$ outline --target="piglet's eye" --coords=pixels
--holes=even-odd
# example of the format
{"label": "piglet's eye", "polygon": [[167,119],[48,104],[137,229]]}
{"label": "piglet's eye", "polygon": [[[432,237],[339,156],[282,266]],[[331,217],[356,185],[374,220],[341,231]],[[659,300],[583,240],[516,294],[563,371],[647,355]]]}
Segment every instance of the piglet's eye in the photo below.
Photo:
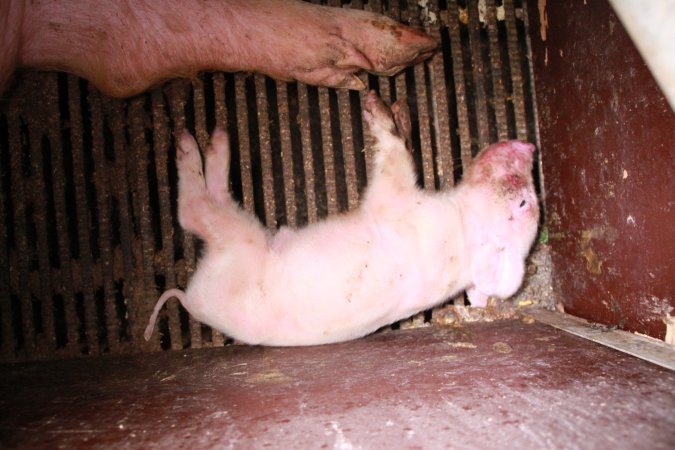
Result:
{"label": "piglet's eye", "polygon": [[526,201],[524,200],[522,200],[519,206],[520,207],[522,208],[523,207],[526,205]]}

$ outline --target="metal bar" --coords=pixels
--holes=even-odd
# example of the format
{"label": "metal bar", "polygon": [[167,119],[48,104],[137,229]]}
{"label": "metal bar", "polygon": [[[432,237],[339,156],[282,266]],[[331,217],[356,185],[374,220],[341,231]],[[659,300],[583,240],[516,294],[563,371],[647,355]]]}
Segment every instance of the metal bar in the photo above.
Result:
{"label": "metal bar", "polygon": [[507,44],[509,55],[509,59],[512,89],[511,97],[514,105],[514,110],[516,121],[516,129],[517,139],[527,140],[527,122],[524,101],[524,97],[523,78],[521,72],[521,59],[518,40],[518,33],[516,23],[515,9],[513,0],[504,0],[505,17],[507,32]]}
{"label": "metal bar", "polygon": [[[9,193],[5,191],[3,180],[9,170],[8,164],[0,164],[0,281],[0,329],[1,337],[0,350],[3,360],[11,360],[14,356],[15,342],[12,330],[13,326],[12,321],[10,272],[9,244],[8,227],[5,218],[8,211],[8,205]],[[9,143],[9,138],[7,144],[0,140],[0,161],[8,161],[12,148]],[[7,118],[4,114],[0,114],[0,126],[7,126],[6,122]]]}
{"label": "metal bar", "polygon": [[81,282],[81,292],[83,296],[85,340],[91,354],[97,355],[100,351],[98,339],[98,324],[93,282],[93,260],[89,234],[92,226],[91,210],[87,197],[87,181],[85,177],[86,168],[84,161],[84,152],[89,150],[84,148],[83,138],[84,132],[82,113],[80,105],[80,99],[83,94],[78,87],[79,79],[69,75],[68,77],[70,134],[73,159],[73,174],[75,190],[75,198],[77,217],[77,233],[80,252],[78,261],[80,270]]}
{"label": "metal bar", "polygon": [[242,74],[235,74],[235,90],[237,110],[237,123],[239,142],[239,148],[242,186],[242,201],[244,209],[253,214],[255,212],[254,205],[251,159],[251,149],[249,133],[249,125],[245,81],[246,75]]}
{"label": "metal bar", "polygon": [[356,208],[358,204],[358,182],[356,174],[356,169],[355,152],[351,119],[351,110],[349,92],[343,89],[337,92],[337,96],[339,113],[340,128],[343,157],[345,168],[345,174],[347,190],[347,200],[348,210],[352,210]]}
{"label": "metal bar", "polygon": [[[45,136],[44,125],[32,115],[27,117],[28,123],[30,160],[32,171],[32,179],[30,183],[30,200],[34,207],[32,211],[32,219],[36,229],[36,237],[38,266],[40,315],[42,322],[42,333],[36,333],[36,339],[37,353],[42,354],[54,351],[56,342],[53,313],[54,309],[51,282],[51,271],[49,257],[48,230],[46,189],[44,177],[44,169],[42,149],[42,140]],[[57,114],[58,112],[50,111]]]}
{"label": "metal bar", "polygon": [[114,277],[121,285],[122,305],[115,298],[115,312],[120,323],[120,329],[118,339],[127,339],[132,335],[128,320],[130,313],[130,303],[136,299],[136,292],[142,290],[142,280],[136,274],[133,263],[136,259],[138,243],[133,233],[133,223],[131,198],[128,178],[127,159],[131,150],[127,144],[126,135],[126,124],[124,106],[121,100],[117,100],[106,97],[101,97],[109,117],[108,124],[111,129],[113,145],[114,162],[111,169],[111,197],[115,200],[119,222],[119,247],[114,253],[122,262],[113,265]]}
{"label": "metal bar", "polygon": [[675,372],[675,353],[672,346],[654,338],[624,331],[610,329],[606,326],[594,323],[572,315],[559,313],[542,309],[534,309],[527,312],[537,321],[580,337],[631,355],[671,370]]}
{"label": "metal bar", "polygon": [[323,162],[324,168],[328,215],[334,215],[339,211],[338,204],[334,154],[334,149],[330,118],[331,119],[328,88],[318,88],[319,108],[321,112],[327,112],[320,115],[321,131],[321,146],[323,153]]}
{"label": "metal bar", "polygon": [[283,172],[284,194],[285,201],[286,221],[287,225],[293,227],[297,226],[297,201],[295,192],[292,147],[290,130],[287,85],[285,82],[277,82],[277,106],[279,123],[280,141],[280,147]]}
{"label": "metal bar", "polygon": [[487,107],[487,97],[485,87],[485,68],[483,63],[481,37],[478,4],[477,0],[468,0],[467,5],[469,21],[469,39],[471,51],[471,58],[474,87],[473,93],[477,127],[478,148],[481,149],[485,147],[490,143],[489,122]]}
{"label": "metal bar", "polygon": [[[66,201],[67,197],[66,188],[67,179],[65,174],[64,157],[65,149],[63,145],[64,129],[63,123],[64,119],[60,114],[48,115],[49,125],[49,139],[52,144],[52,159],[51,163],[52,177],[52,184],[51,188],[55,207],[55,223],[57,238],[57,245],[59,260],[59,271],[53,282],[57,294],[61,295],[63,300],[66,337],[65,351],[68,355],[73,356],[80,354],[78,330],[78,321],[75,303],[75,291],[76,285],[74,275],[73,261],[70,249],[70,241]],[[57,90],[57,75],[49,77],[46,81],[50,89]],[[65,78],[65,74],[60,76]]]}
{"label": "metal bar", "polygon": [[11,192],[12,204],[14,209],[13,214],[15,225],[15,248],[14,255],[16,259],[16,266],[18,270],[10,272],[13,278],[12,284],[17,287],[20,303],[22,347],[22,354],[33,355],[35,342],[33,319],[33,310],[30,295],[28,275],[29,271],[28,257],[29,253],[28,246],[26,215],[27,198],[25,192],[25,185],[21,167],[21,155],[24,150],[20,144],[20,119],[16,110],[12,109],[8,116],[8,123],[9,134],[15,138],[12,147],[22,150],[10,153]]}
{"label": "metal bar", "polygon": [[456,97],[456,101],[458,128],[458,132],[460,144],[460,155],[463,168],[467,168],[470,164],[472,159],[470,125],[468,111],[466,85],[464,74],[464,66],[462,54],[462,46],[460,32],[459,12],[457,6],[456,0],[448,1],[448,25],[452,59],[454,87]]}
{"label": "metal bar", "polygon": [[504,83],[503,79],[497,22],[495,0],[486,0],[486,18],[489,42],[490,58],[490,69],[492,77],[493,103],[497,129],[497,135],[499,140],[504,140],[508,139],[508,128],[506,114]]}
{"label": "metal bar", "polygon": [[258,125],[260,161],[262,172],[263,194],[265,224],[269,230],[275,230],[277,227],[276,214],[276,203],[274,189],[274,176],[272,162],[269,122],[268,100],[266,90],[264,75],[256,74],[255,77],[256,104],[258,119]]}
{"label": "metal bar", "polygon": [[[453,163],[450,134],[450,124],[449,111],[443,60],[443,55],[439,52],[433,56],[431,60],[427,63],[429,67],[429,75],[432,93],[431,98],[431,113],[433,118],[432,123],[434,130],[437,163],[436,167],[440,188],[444,189],[454,184]],[[430,30],[435,37],[440,38],[440,34],[437,28]]]}
{"label": "metal bar", "polygon": [[[413,69],[414,73],[417,120],[419,131],[419,139],[422,167],[422,182],[424,189],[431,191],[435,189],[434,157],[432,144],[430,112],[430,106],[428,102],[431,97],[427,88],[425,68],[431,68],[427,63],[415,65]],[[415,13],[417,6],[413,4],[409,6],[410,12],[410,17],[418,17]],[[425,30],[428,34],[431,32],[432,26],[428,25]],[[419,20],[413,20],[412,25],[419,25]],[[438,29],[438,24],[432,27]],[[441,34],[437,32],[436,38]]]}
{"label": "metal bar", "polygon": [[305,189],[307,200],[307,207],[308,223],[315,223],[318,219],[314,167],[314,160],[312,150],[312,144],[309,114],[309,100],[307,90],[307,86],[303,84],[298,84],[299,119],[302,145],[302,154],[304,171]]}
{"label": "metal bar", "polygon": [[112,353],[119,353],[119,344],[120,328],[115,308],[113,261],[113,252],[111,246],[112,237],[110,219],[112,214],[111,207],[111,195],[112,177],[111,168],[106,159],[104,149],[105,145],[103,131],[104,122],[100,94],[96,89],[90,87],[88,98],[91,115],[92,147],[91,151],[94,160],[95,174],[93,180],[95,185],[98,216],[99,239],[98,243],[100,250],[99,260],[95,267],[101,274],[105,315],[107,345]]}
{"label": "metal bar", "polygon": [[226,106],[225,91],[225,87],[226,83],[224,73],[222,72],[217,72],[213,74],[213,78],[215,102],[216,125],[227,131],[227,124],[228,114]]}
{"label": "metal bar", "polygon": [[[150,211],[149,189],[147,182],[149,148],[145,138],[146,125],[148,121],[144,107],[145,97],[136,97],[131,100],[129,106],[129,131],[132,157],[128,160],[128,168],[130,176],[135,182],[135,187],[132,192],[134,214],[140,234],[140,252],[136,254],[136,271],[141,289],[136,290],[134,301],[130,306],[129,314],[133,341],[141,343],[143,339],[143,331],[152,310],[152,300],[157,298],[158,294],[154,278],[155,269],[154,264],[154,257],[155,251],[153,239]],[[153,333],[152,345],[157,345],[159,341],[158,337],[159,333]]]}
{"label": "metal bar", "polygon": [[427,86],[425,80],[425,70],[424,65],[420,64],[414,68],[417,104],[420,147],[422,165],[423,185],[425,189],[430,191],[435,189],[435,175],[434,170],[432,142],[430,127],[429,106],[427,102],[428,96]]}

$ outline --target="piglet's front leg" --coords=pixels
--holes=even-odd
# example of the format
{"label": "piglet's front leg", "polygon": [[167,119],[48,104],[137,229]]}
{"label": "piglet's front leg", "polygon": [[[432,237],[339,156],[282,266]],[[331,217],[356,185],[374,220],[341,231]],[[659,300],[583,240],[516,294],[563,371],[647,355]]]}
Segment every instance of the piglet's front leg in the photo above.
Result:
{"label": "piglet's front leg", "polygon": [[377,14],[353,9],[321,6],[294,0],[223,0],[201,1],[167,0],[90,0],[85,3],[74,0],[45,0],[38,2],[19,0],[5,0],[0,7],[0,26],[5,23],[5,31],[0,31],[0,91],[4,79],[17,67],[64,70],[86,78],[105,93],[114,96],[130,96],[168,79],[179,77],[192,77],[203,70],[246,71],[260,72],[281,80],[293,80],[332,87],[361,89],[365,87],[355,73],[364,70],[377,74],[391,75],[410,64],[428,57],[438,44],[432,37]]}

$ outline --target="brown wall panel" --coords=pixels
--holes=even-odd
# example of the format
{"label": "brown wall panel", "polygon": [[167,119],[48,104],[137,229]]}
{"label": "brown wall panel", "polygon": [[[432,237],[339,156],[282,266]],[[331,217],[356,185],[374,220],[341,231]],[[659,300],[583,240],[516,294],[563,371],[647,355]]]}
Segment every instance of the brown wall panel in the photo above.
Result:
{"label": "brown wall panel", "polygon": [[664,317],[669,313],[674,316],[675,244],[674,226],[675,220],[675,116],[632,42],[607,1],[530,1],[528,5],[543,163],[548,225],[553,253],[555,289],[568,312],[585,318],[662,338],[665,333]]}

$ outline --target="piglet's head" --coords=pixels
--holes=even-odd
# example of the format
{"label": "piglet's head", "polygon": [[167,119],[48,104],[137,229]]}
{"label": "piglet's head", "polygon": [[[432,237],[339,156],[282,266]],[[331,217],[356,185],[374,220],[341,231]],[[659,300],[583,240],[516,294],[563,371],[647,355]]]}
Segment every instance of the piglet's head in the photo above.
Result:
{"label": "piglet's head", "polygon": [[462,184],[465,206],[465,228],[471,249],[473,288],[486,296],[508,297],[514,293],[521,284],[524,273],[524,261],[536,235],[539,216],[539,209],[532,177],[533,155],[535,148],[532,144],[519,141],[507,141],[494,144],[481,151],[466,172]]}

